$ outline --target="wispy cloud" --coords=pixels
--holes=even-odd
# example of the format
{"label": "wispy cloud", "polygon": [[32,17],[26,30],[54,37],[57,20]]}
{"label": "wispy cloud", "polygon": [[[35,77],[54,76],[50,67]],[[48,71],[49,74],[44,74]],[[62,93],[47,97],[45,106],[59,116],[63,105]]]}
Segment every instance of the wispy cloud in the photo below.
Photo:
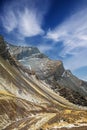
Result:
{"label": "wispy cloud", "polygon": [[79,47],[84,47],[86,46],[87,48],[87,14],[86,16],[87,9],[83,10],[74,14],[69,18],[66,20],[60,25],[53,30],[49,30],[47,34],[47,38],[53,39],[55,42],[62,41],[63,41],[65,48],[65,54],[70,52],[70,54],[72,50]]}
{"label": "wispy cloud", "polygon": [[[20,3],[18,1],[14,2],[11,3],[11,7],[9,4],[9,3],[5,5],[3,12],[4,12],[0,18],[2,23],[2,25],[5,29],[7,32],[8,33],[14,33],[14,32],[18,34],[18,36],[25,37],[29,37],[34,36],[40,34],[38,35],[42,35],[44,32],[42,28],[43,17],[46,11],[46,10],[39,11],[39,6],[37,10],[35,3],[36,3],[34,0],[33,1],[29,0],[25,0],[25,2],[24,4],[22,0],[21,2],[22,2],[20,6]],[[38,0],[37,1],[38,4]]]}
{"label": "wispy cloud", "polygon": [[53,46],[48,44],[41,44],[37,46],[41,52],[45,53],[45,52],[53,49]]}
{"label": "wispy cloud", "polygon": [[66,59],[66,57],[64,61],[65,66],[67,69],[71,69],[73,71],[77,69],[82,67],[87,66],[87,59],[86,61],[87,57],[87,48],[83,48],[85,49],[80,49],[80,51],[72,56],[72,57]]}
{"label": "wispy cloud", "polygon": [[54,29],[53,30],[49,30],[46,37],[48,39],[52,39],[56,45],[59,41],[63,41],[62,42],[64,46],[64,47],[60,54],[62,57],[66,57],[68,53],[69,54],[73,56],[70,58],[64,58],[68,60],[65,60],[65,65],[71,69],[75,70],[76,69],[83,66],[87,66],[87,61],[85,61],[85,60],[87,56],[87,14],[86,16],[87,9],[85,9],[80,11],[79,11],[71,16],[71,17],[65,20],[62,24],[58,26]]}
{"label": "wispy cloud", "polygon": [[19,16],[18,23],[19,23],[18,28],[19,33],[26,37],[27,36],[34,36],[38,34],[42,34],[44,32],[41,27],[41,20],[42,19],[38,18],[37,14],[33,11],[31,11],[27,9],[25,9],[25,10],[21,15],[20,11],[18,15]]}
{"label": "wispy cloud", "polygon": [[4,16],[1,17],[1,20],[3,25],[5,29],[9,32],[13,31],[17,26],[17,20],[13,12],[11,11],[9,12]]}

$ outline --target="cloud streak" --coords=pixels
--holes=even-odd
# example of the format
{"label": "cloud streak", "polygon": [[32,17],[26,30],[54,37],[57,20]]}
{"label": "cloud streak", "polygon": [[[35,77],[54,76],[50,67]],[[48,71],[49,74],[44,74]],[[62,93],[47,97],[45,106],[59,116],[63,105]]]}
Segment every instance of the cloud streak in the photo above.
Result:
{"label": "cloud streak", "polygon": [[87,9],[80,11],[73,15],[62,23],[62,24],[57,27],[53,30],[48,31],[47,36],[47,38],[54,40],[55,42],[62,41],[63,41],[63,42],[65,46],[65,48],[67,47],[68,51],[66,49],[65,51],[65,53],[69,53],[69,50],[71,52],[74,48],[83,47],[87,46],[87,14],[86,16]]}
{"label": "cloud streak", "polygon": [[22,0],[21,3],[22,1],[21,5],[16,1],[11,3],[11,7],[9,4],[9,3],[5,5],[3,12],[4,12],[0,18],[1,20],[2,25],[7,32],[8,33],[18,33],[18,37],[20,34],[20,36],[25,37],[29,37],[37,35],[42,35],[44,32],[42,28],[43,19],[44,13],[45,15],[46,10],[42,9],[42,11],[39,11],[39,10],[36,6],[35,4],[38,3],[38,0],[36,0],[37,2],[29,0],[25,0],[25,2],[24,4]]}
{"label": "cloud streak", "polygon": [[[69,67],[72,70],[74,70],[78,68],[83,66],[87,66],[87,62],[85,60],[87,56],[87,14],[86,16],[87,9],[86,9],[79,11],[71,16],[71,17],[65,20],[62,24],[57,26],[55,29],[51,30],[48,31],[46,38],[48,39],[52,39],[54,42],[54,44],[58,44],[59,40],[60,41],[62,42],[64,47],[63,46],[63,50],[60,52],[60,56],[65,57],[65,61],[64,62],[67,68]],[[71,58],[68,58],[67,55],[71,55]],[[66,59],[67,56],[67,61]]]}
{"label": "cloud streak", "polygon": [[[16,28],[17,24],[17,20],[13,12],[12,11],[10,12],[6,15],[3,17],[2,15],[1,20],[4,27],[7,31],[8,33],[12,31]],[[13,22],[12,23],[12,21],[13,21]]]}
{"label": "cloud streak", "polygon": [[38,34],[43,34],[44,32],[41,27],[41,19],[37,17],[37,14],[35,12],[31,11],[28,10],[28,9],[25,9],[25,10],[21,15],[20,11],[18,17],[19,17],[18,22],[19,24],[17,28],[18,28],[19,33],[26,37],[27,35],[27,37],[30,36],[34,36]]}
{"label": "cloud streak", "polygon": [[40,51],[44,53],[53,49],[53,46],[51,45],[45,44],[41,44],[36,47],[38,47]]}

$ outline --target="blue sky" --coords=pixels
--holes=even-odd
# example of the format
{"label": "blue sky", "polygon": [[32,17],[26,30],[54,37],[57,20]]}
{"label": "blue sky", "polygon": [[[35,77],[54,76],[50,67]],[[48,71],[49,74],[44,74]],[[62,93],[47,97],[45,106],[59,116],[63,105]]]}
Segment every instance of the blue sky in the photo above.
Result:
{"label": "blue sky", "polygon": [[20,45],[37,46],[40,50],[42,52],[48,55],[51,59],[62,60],[66,69],[70,69],[73,73],[74,74],[80,78],[87,80],[87,0],[0,0],[0,34],[4,35],[5,39],[9,42],[13,44]]}

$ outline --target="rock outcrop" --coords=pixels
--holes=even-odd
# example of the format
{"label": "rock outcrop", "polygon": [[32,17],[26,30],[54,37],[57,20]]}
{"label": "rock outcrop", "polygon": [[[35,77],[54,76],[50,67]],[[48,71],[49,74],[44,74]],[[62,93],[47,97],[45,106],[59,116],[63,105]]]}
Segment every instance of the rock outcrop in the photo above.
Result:
{"label": "rock outcrop", "polygon": [[83,105],[83,106],[87,106],[87,82],[83,81],[79,79],[75,76],[72,74],[70,70],[65,70],[62,62],[61,61],[57,61],[49,59],[48,57],[41,53],[40,52],[37,48],[29,47],[23,47],[19,46],[9,45],[9,49],[12,55],[24,66],[28,69],[34,71],[36,75],[36,77],[40,80],[41,80],[47,84],[52,89],[57,93],[58,93],[70,101],[76,104]]}
{"label": "rock outcrop", "polygon": [[[11,129],[18,130],[47,130],[45,129],[51,130],[55,129],[56,130],[61,128],[65,129],[70,128],[70,126],[74,127],[78,126],[80,128],[84,128],[79,126],[84,126],[84,122],[87,126],[87,107],[79,106],[74,104],[62,97],[65,96],[66,97],[63,92],[65,91],[68,94],[75,94],[75,91],[72,93],[71,86],[69,90],[71,90],[70,93],[69,91],[61,90],[62,92],[57,91],[56,93],[53,91],[57,90],[54,88],[56,83],[62,78],[71,77],[69,78],[74,80],[78,85],[78,78],[74,77],[73,76],[70,71],[65,70],[61,61],[53,61],[49,59],[46,57],[40,58],[42,57],[36,58],[36,53],[35,55],[34,53],[35,57],[32,57],[33,61],[35,61],[39,64],[41,59],[41,64],[44,58],[44,66],[41,70],[45,69],[42,73],[38,72],[38,79],[37,77],[36,72],[30,75],[30,71],[32,71],[32,68],[29,69],[25,67],[25,65],[20,61],[28,58],[26,57],[20,60],[19,59],[20,63],[16,60],[14,59],[15,55],[12,56],[8,50],[9,49],[3,39],[0,44],[2,45],[0,49],[3,53],[0,54],[0,130],[13,130]],[[82,81],[83,82],[79,83],[86,87],[86,83]],[[35,64],[35,71],[37,67],[37,64]],[[40,79],[40,74],[44,77]],[[46,71],[46,74],[43,74],[44,71]],[[79,99],[81,99],[82,98],[78,95]],[[60,96],[59,93],[63,95],[63,96]],[[31,58],[29,57],[28,57],[29,61]],[[74,96],[73,100],[76,100]],[[58,85],[57,83],[57,87],[58,89]],[[45,61],[46,59],[48,62]],[[19,64],[22,63],[23,65]],[[87,129],[86,125],[85,128]],[[66,89],[65,86],[64,89]],[[14,55],[14,50],[13,53]],[[64,78],[63,81],[64,83]]]}
{"label": "rock outcrop", "polygon": [[6,59],[8,58],[8,52],[7,47],[4,40],[3,36],[0,35],[0,55]]}

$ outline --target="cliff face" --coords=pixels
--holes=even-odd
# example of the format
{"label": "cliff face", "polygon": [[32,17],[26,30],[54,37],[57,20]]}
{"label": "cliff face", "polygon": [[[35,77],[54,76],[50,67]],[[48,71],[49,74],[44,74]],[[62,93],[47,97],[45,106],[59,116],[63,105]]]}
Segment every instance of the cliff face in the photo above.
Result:
{"label": "cliff face", "polygon": [[27,69],[32,70],[35,72],[39,79],[43,79],[44,80],[46,78],[53,76],[53,75],[58,76],[62,75],[64,71],[64,69],[63,65],[61,61],[54,61],[50,60],[47,56],[39,52],[41,51],[37,50],[39,49],[35,47],[24,47],[11,45],[7,45],[9,46],[9,52],[21,63],[23,63],[21,64],[27,68]]}
{"label": "cliff face", "polygon": [[8,50],[6,48],[6,44],[5,44],[3,36],[0,36],[0,54],[3,58],[7,59],[8,55]]}
{"label": "cliff face", "polygon": [[[70,101],[76,104],[83,105],[83,106],[87,106],[87,82],[83,81],[79,79],[75,76],[72,74],[70,70],[65,70],[62,62],[61,61],[57,61],[49,59],[48,57],[41,53],[40,52],[37,48],[29,47],[22,47],[9,45],[9,49],[12,55],[24,66],[28,69],[34,71],[36,75],[37,78],[42,81],[46,83],[52,89],[57,93],[58,93]],[[21,58],[18,58],[19,57]]]}
{"label": "cliff face", "polygon": [[[2,38],[1,45],[2,45],[0,48],[3,53],[3,56],[1,52],[0,55],[0,129],[3,130],[13,130],[11,129],[18,130],[44,130],[48,129],[49,130],[54,129],[56,130],[64,127],[68,127],[68,129],[70,125],[74,127],[76,125],[81,128],[80,125],[84,125],[87,124],[87,109],[86,107],[75,105],[64,98],[63,99],[64,93],[59,92],[59,88],[55,94],[56,89],[55,86],[56,85],[54,81],[55,81],[59,83],[58,79],[59,80],[62,78],[69,77],[69,75],[73,77],[73,76],[70,72],[65,70],[61,61],[52,61],[42,54],[41,55],[41,56],[37,58],[37,54],[31,55],[32,58],[28,57],[25,57],[20,60],[19,59],[20,63],[16,60],[14,59],[15,55],[12,56],[8,47]],[[33,59],[33,61],[36,61],[35,65],[35,73],[31,74],[32,68],[29,69],[25,67],[25,64],[20,64],[22,60],[27,60],[27,58],[30,60]],[[41,68],[43,72],[40,70],[36,71],[37,65],[36,63],[40,64],[40,60],[43,61],[44,66],[43,68]],[[73,94],[75,91],[72,92],[71,87],[70,90],[70,94],[74,95]],[[75,76],[72,80],[78,80]],[[78,95],[79,99],[81,99],[82,98]],[[66,80],[64,80],[60,82],[62,83]],[[85,82],[82,84],[86,86]],[[69,91],[67,91],[67,96],[69,93]],[[43,74],[44,71],[46,72],[46,74]],[[3,44],[5,45],[3,50]],[[59,85],[57,83],[57,89]],[[40,79],[40,75],[42,76]],[[13,53],[14,55],[14,50]],[[45,66],[45,70],[44,70]]]}

